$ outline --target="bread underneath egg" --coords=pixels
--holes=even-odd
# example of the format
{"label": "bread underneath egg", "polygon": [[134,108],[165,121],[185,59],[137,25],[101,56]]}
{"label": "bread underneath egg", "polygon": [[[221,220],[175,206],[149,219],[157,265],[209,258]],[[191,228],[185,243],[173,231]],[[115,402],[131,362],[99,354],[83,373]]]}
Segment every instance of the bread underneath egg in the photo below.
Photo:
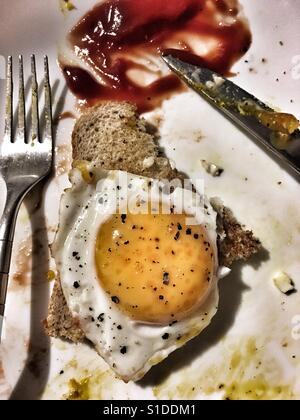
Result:
{"label": "bread underneath egg", "polygon": [[[76,123],[72,135],[73,157],[74,161],[85,160],[95,164],[98,168],[120,170],[146,177],[157,179],[169,179],[180,178],[181,174],[174,169],[167,158],[161,154],[153,129],[147,125],[146,121],[138,117],[135,106],[129,103],[109,102],[97,106],[90,109],[81,116]],[[232,212],[219,201],[212,203],[217,215],[217,231],[218,237],[217,241],[219,264],[230,268],[236,260],[246,260],[252,255],[258,252],[261,247],[260,243],[254,236],[252,232],[243,229],[233,216]],[[84,340],[86,334],[82,331],[78,319],[74,317],[68,307],[62,290],[59,275],[55,282],[49,306],[48,316],[45,322],[45,328],[48,336],[66,338],[76,342]],[[151,162],[150,166],[144,163]]]}

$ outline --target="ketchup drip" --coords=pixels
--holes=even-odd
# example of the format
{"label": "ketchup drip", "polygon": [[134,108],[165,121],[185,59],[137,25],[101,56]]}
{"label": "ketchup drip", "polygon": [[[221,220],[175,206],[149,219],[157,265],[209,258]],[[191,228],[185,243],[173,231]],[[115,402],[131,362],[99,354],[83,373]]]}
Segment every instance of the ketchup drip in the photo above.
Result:
{"label": "ketchup drip", "polygon": [[[162,74],[158,69],[155,81],[143,86],[127,74],[131,70],[139,70],[153,72],[147,65],[147,57],[156,56],[168,49],[186,61],[206,67],[227,76],[231,67],[249,48],[251,41],[251,35],[245,22],[239,19],[237,3],[231,0],[232,7],[224,0],[108,0],[88,12],[69,34],[68,39],[79,56],[91,66],[101,80],[101,83],[88,72],[82,68],[61,63],[68,85],[72,92],[88,106],[95,104],[100,100],[128,100],[137,104],[140,112],[149,110],[160,104],[162,100],[174,92],[183,89],[183,85],[174,74]],[[191,37],[211,40],[215,40],[215,47],[207,54],[199,57],[189,43]],[[232,20],[221,25],[216,18],[219,13]],[[133,57],[144,58],[143,65]]]}

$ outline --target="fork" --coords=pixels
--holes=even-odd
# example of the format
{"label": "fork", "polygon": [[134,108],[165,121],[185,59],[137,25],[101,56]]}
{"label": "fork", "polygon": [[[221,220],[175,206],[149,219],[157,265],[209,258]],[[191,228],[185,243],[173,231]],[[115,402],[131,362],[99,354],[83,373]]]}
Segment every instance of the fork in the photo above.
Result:
{"label": "fork", "polygon": [[49,175],[52,169],[53,157],[52,111],[51,102],[51,91],[49,79],[48,57],[44,55],[44,81],[45,103],[45,119],[44,138],[41,139],[39,127],[38,85],[37,81],[35,56],[31,55],[31,62],[31,131],[29,136],[26,135],[26,117],[23,68],[23,58],[19,55],[19,82],[18,121],[16,135],[13,134],[13,61],[10,55],[7,61],[7,76],[4,138],[0,150],[0,173],[6,185],[7,195],[3,214],[0,220],[0,343],[3,321],[12,249],[16,220],[21,203],[30,190]]}

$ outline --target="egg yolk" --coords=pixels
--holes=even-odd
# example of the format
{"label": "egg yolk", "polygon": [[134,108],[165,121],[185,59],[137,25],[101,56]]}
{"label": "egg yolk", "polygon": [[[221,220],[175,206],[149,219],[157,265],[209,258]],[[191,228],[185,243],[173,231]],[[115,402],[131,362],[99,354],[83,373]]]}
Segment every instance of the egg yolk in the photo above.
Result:
{"label": "egg yolk", "polygon": [[109,294],[112,304],[116,304],[134,320],[150,323],[165,324],[182,319],[198,307],[208,294],[214,274],[214,253],[211,245],[207,238],[205,229],[202,225],[190,226],[186,225],[186,215],[170,214],[146,214],[134,215],[129,213],[125,215],[116,214],[112,218],[102,225],[98,233],[96,244],[96,263],[99,281],[103,289]]}

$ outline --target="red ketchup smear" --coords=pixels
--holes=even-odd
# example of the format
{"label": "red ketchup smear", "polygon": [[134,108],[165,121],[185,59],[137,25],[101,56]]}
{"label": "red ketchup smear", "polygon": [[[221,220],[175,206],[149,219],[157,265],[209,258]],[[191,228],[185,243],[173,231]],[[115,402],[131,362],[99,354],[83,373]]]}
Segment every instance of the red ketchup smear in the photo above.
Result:
{"label": "red ketchup smear", "polygon": [[[69,87],[83,105],[90,106],[101,100],[126,100],[136,103],[140,112],[153,109],[174,92],[182,90],[184,86],[174,74],[163,75],[159,73],[155,81],[145,86],[140,85],[128,77],[128,71],[135,69],[150,71],[146,64],[139,64],[129,57],[140,55],[147,64],[147,56],[157,56],[172,47],[172,52],[192,63],[200,65],[227,76],[231,67],[248,49],[251,43],[251,35],[247,24],[238,18],[238,9],[236,5],[230,8],[225,0],[109,0],[91,9],[70,32],[68,39],[76,51],[85,52],[79,56],[89,64],[101,79],[103,83],[98,82],[91,74],[82,68],[60,62]],[[206,56],[198,57],[186,39],[190,36],[214,38],[218,45]],[[220,25],[216,18],[216,13],[235,18],[231,25]],[[236,3],[231,0],[231,5]]]}

